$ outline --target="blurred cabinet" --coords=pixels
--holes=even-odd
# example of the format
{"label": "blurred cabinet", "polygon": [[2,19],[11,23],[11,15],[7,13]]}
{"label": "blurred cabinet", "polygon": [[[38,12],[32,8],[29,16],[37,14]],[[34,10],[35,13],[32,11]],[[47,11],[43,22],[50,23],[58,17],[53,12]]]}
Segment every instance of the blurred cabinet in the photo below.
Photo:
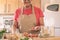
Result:
{"label": "blurred cabinet", "polygon": [[7,13],[12,14],[13,14],[18,7],[18,0],[7,0]]}
{"label": "blurred cabinet", "polygon": [[6,0],[0,0],[0,15],[2,12],[2,14],[6,12]]}
{"label": "blurred cabinet", "polygon": [[[0,14],[14,14],[17,8],[21,8],[23,5],[23,1],[21,0],[0,0]],[[35,0],[32,0],[32,4],[35,6],[39,7],[40,9],[40,2],[42,1],[38,0],[39,1]]]}
{"label": "blurred cabinet", "polygon": [[32,4],[37,7],[40,8],[41,8],[41,0],[32,0]]}
{"label": "blurred cabinet", "polygon": [[18,7],[18,0],[0,0],[0,14],[14,14],[15,11]]}

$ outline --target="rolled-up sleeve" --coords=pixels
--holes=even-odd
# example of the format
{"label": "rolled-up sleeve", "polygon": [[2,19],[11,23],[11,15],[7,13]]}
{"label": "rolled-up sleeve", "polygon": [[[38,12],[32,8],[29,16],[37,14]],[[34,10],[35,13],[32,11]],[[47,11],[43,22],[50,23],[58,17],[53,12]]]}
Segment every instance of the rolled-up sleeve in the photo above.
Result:
{"label": "rolled-up sleeve", "polygon": [[43,11],[40,9],[39,10],[39,17],[44,17]]}
{"label": "rolled-up sleeve", "polygon": [[15,11],[14,18],[14,19],[16,22],[18,18],[21,11],[22,10],[18,9]]}

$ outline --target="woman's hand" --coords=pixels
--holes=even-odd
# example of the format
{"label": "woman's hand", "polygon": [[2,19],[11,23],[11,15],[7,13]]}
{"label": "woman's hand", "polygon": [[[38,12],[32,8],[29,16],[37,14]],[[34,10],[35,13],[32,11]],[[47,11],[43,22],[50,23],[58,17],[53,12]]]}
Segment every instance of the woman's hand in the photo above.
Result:
{"label": "woman's hand", "polygon": [[32,29],[30,30],[36,31],[41,29],[40,26],[35,26],[37,27],[32,27]]}

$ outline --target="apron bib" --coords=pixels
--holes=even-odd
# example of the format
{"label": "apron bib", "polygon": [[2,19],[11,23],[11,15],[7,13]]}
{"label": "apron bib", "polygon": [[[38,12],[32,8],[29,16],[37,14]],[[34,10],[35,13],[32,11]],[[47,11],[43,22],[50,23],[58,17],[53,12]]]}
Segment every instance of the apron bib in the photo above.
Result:
{"label": "apron bib", "polygon": [[39,33],[39,31],[37,32],[31,31],[29,30],[33,28],[32,27],[36,26],[33,24],[36,24],[36,17],[34,12],[34,8],[32,8],[32,14],[26,15],[27,14],[23,14],[23,8],[22,11],[18,19],[18,23],[20,31],[20,32],[24,33],[22,32],[34,33]]}

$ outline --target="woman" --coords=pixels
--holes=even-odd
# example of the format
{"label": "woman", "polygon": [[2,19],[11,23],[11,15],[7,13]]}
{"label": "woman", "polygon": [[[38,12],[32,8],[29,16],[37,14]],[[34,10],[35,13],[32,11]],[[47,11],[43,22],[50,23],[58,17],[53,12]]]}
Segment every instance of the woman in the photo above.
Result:
{"label": "woman", "polygon": [[32,6],[31,1],[32,0],[23,0],[24,5],[23,8],[21,8],[17,9],[15,15],[14,19],[14,23],[13,27],[14,31],[15,32],[17,28],[18,28],[21,33],[28,32],[26,33],[38,34],[40,30],[40,26],[44,26],[44,24],[43,17],[44,17],[43,13],[40,8],[38,8],[34,6]]}

